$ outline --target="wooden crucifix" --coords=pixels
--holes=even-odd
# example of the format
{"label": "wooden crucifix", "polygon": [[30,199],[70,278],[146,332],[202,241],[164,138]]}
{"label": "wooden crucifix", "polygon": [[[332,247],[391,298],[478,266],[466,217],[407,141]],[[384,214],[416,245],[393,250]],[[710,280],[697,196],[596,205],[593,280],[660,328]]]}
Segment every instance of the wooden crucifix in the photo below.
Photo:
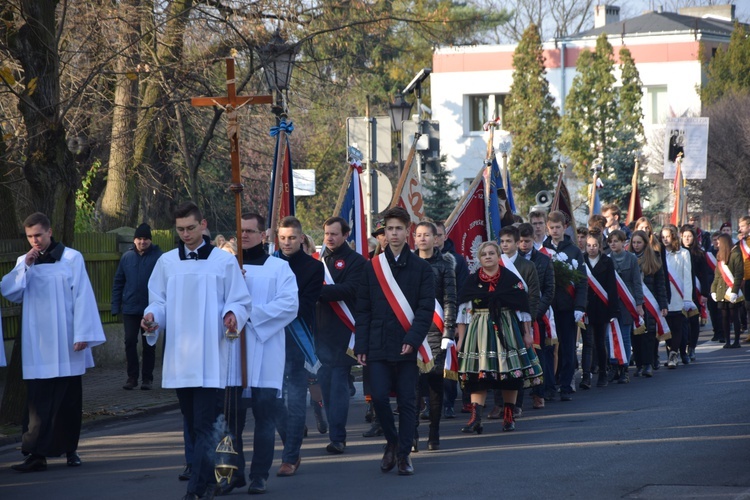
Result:
{"label": "wooden crucifix", "polygon": [[[221,97],[199,97],[191,99],[191,104],[196,107],[207,106],[217,106],[225,110],[228,119],[227,132],[230,143],[231,169],[232,183],[229,188],[235,195],[235,206],[236,228],[238,244],[238,262],[241,268],[243,264],[241,242],[242,234],[241,225],[242,205],[241,194],[243,190],[241,179],[241,174],[239,150],[239,136],[238,109],[246,105],[273,104],[272,95],[236,96],[234,57],[226,57],[226,78],[227,96]],[[247,388],[247,366],[245,333],[243,328],[239,335],[240,341],[242,386]]]}

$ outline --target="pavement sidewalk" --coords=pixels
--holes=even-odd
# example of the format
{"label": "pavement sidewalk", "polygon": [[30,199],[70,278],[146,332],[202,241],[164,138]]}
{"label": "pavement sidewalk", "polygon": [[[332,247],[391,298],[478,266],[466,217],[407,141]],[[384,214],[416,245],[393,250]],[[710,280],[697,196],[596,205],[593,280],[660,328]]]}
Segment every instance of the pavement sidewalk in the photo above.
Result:
{"label": "pavement sidewalk", "polygon": [[[95,367],[88,370],[82,379],[83,401],[83,420],[82,429],[90,428],[115,419],[125,419],[148,414],[166,411],[178,408],[178,404],[175,389],[161,389],[161,366],[156,366],[154,372],[154,382],[152,390],[141,390],[140,386],[133,390],[127,390],[121,389],[128,378],[125,369]],[[20,442],[21,436],[21,426],[7,427],[0,434],[0,446]],[[4,390],[4,384],[0,384],[0,401]]]}

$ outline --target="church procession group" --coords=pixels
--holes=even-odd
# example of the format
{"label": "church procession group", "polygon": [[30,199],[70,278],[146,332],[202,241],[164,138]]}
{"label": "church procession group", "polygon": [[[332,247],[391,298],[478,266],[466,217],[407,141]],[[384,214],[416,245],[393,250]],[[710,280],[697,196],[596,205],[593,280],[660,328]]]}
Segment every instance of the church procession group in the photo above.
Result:
{"label": "church procession group", "polygon": [[[502,431],[513,432],[527,393],[533,410],[543,410],[551,400],[572,401],[576,391],[630,383],[630,377],[653,378],[660,368],[673,369],[693,362],[702,317],[711,314],[715,340],[738,348],[750,285],[750,216],[739,219],[738,241],[733,240],[731,222],[713,236],[701,230],[695,217],[679,227],[670,223],[656,232],[645,216],[625,226],[618,206],[610,204],[589,219],[588,227],[570,228],[571,217],[562,211],[532,211],[526,219],[504,217],[500,228],[475,248],[471,273],[464,254],[457,252],[444,223],[425,219],[415,222],[409,210],[397,205],[382,213],[368,246],[349,243],[355,228],[348,219],[334,215],[323,223],[324,241],[319,255],[296,216],[283,216],[272,232],[261,214],[243,213],[239,240],[242,268],[233,254],[214,246],[199,206],[184,201],[173,212],[178,248],[164,253],[151,242],[151,229],[144,223],[135,231],[133,248],[122,257],[113,288],[113,313],[124,317],[128,378],[125,389],[152,389],[155,345],[164,336],[162,388],[176,390],[184,422],[187,491],[184,498],[213,498],[247,486],[250,494],[265,493],[273,462],[276,432],[284,445],[276,477],[293,477],[302,465],[301,446],[306,430],[307,391],[318,385],[323,399],[315,414],[331,439],[325,450],[332,454],[346,454],[352,366],[361,364],[371,430],[364,434],[386,438],[380,470],[407,476],[415,473],[410,454],[419,446],[418,419],[428,420],[427,451],[440,450],[441,419],[454,419],[458,384],[464,400],[457,403],[469,421],[441,431],[483,434],[483,419],[502,419]],[[2,296],[22,305],[22,366],[28,393],[28,416],[22,440],[23,461],[12,468],[22,473],[47,470],[47,458],[64,456],[70,468],[83,464],[77,450],[81,426],[82,397],[81,375],[94,364],[91,349],[105,341],[94,294],[80,253],[54,240],[48,217],[35,212],[22,223],[31,248],[1,280]],[[237,453],[230,476],[215,474],[218,420]],[[254,426],[252,447],[242,443],[247,411],[252,410]],[[136,347],[141,340],[144,361],[140,365]],[[484,415],[489,399],[495,405]]]}

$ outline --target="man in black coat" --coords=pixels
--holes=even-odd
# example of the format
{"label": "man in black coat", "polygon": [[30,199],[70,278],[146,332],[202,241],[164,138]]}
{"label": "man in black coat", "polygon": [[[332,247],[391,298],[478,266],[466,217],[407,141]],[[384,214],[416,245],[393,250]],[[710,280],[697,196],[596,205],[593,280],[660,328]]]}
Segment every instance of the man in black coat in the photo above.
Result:
{"label": "man in black coat", "polygon": [[[410,458],[416,418],[416,389],[418,378],[417,353],[425,338],[432,322],[435,305],[434,277],[430,264],[412,253],[406,243],[411,222],[406,209],[395,207],[384,213],[385,229],[388,245],[383,253],[365,265],[364,276],[357,295],[355,352],[360,364],[369,366],[374,410],[379,417],[387,443],[381,466],[383,473],[392,470],[398,461],[398,475],[412,475],[414,471]],[[394,386],[399,410],[399,427],[397,432],[389,401],[389,393]]]}
{"label": "man in black coat", "polygon": [[[150,225],[143,223],[134,232],[134,246],[123,254],[115,275],[112,292],[111,311],[113,315],[123,314],[124,336],[128,378],[122,389],[131,390],[138,385],[139,371],[138,342],[142,332],[140,324],[143,313],[148,305],[148,282],[157,261],[163,253],[158,245],[153,245]],[[151,346],[142,338],[142,390],[151,390],[153,382],[153,372],[155,364],[155,346]]]}
{"label": "man in black coat", "polygon": [[554,345],[546,342],[548,335],[544,318],[553,300],[555,291],[554,271],[551,259],[537,250],[534,246],[534,227],[528,223],[524,223],[519,226],[519,254],[526,259],[534,263],[536,267],[541,292],[535,320],[540,332],[540,342],[536,352],[544,373],[544,386],[532,386],[533,408],[538,409],[544,408],[545,396],[551,399],[555,393],[554,374]]}
{"label": "man in black coat", "polygon": [[[277,473],[279,477],[294,476],[300,464],[300,452],[305,426],[308,373],[305,367],[305,356],[290,332],[290,327],[286,328],[284,388],[286,395],[286,406],[280,403],[280,409],[277,419],[277,428],[283,442],[282,463]],[[296,278],[298,289],[299,306],[297,318],[304,322],[314,335],[316,323],[316,304],[321,293],[324,277],[323,264],[305,253],[301,247],[304,235],[300,221],[296,217],[290,216],[281,220],[278,231],[279,249],[274,255],[288,262]]]}
{"label": "man in black coat", "polygon": [[347,243],[350,230],[348,223],[341,217],[331,217],[324,224],[324,248],[321,258],[328,271],[317,305],[317,317],[316,350],[322,365],[318,373],[318,377],[328,418],[330,441],[326,449],[329,453],[339,454],[343,453],[346,445],[346,426],[348,415],[350,394],[348,382],[354,360],[347,352],[353,329],[346,325],[341,316],[347,317],[346,311],[353,315],[355,308],[356,297],[366,261],[364,257],[351,249]]}

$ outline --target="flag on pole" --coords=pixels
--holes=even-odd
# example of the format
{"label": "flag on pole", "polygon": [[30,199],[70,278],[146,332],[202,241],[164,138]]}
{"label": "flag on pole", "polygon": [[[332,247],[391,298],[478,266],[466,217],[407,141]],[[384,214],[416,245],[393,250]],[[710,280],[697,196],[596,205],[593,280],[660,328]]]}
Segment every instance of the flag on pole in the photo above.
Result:
{"label": "flag on pole", "polygon": [[474,269],[476,262],[474,255],[479,245],[487,239],[487,231],[484,182],[483,176],[485,168],[481,168],[474,180],[445,223],[446,229],[446,236],[454,242],[456,251],[466,259],[470,269]]}
{"label": "flag on pole", "polygon": [[551,204],[550,211],[560,211],[566,216],[566,224],[570,225],[570,224],[574,223],[573,213],[571,199],[567,188],[564,182],[563,177],[564,170],[562,167],[559,174],[552,205]]}
{"label": "flag on pole", "polygon": [[[282,119],[278,125],[271,128],[270,135],[277,138],[271,181],[271,191],[269,199],[269,207],[268,211],[270,227],[275,230],[275,226],[283,217],[295,215],[295,206],[293,190],[293,179],[291,153],[288,137],[294,129],[293,124]],[[275,247],[275,240],[270,244]],[[284,143],[280,142],[283,137]]]}
{"label": "flag on pole", "polygon": [[676,170],[673,188],[673,190],[675,197],[675,201],[672,214],[670,219],[670,223],[678,227],[678,228],[687,221],[687,203],[686,182],[683,175],[681,167],[682,163],[682,153],[678,153],[676,161]]}
{"label": "flag on pole", "polygon": [[498,197],[498,188],[503,188],[502,179],[502,175],[495,156],[493,155],[489,168],[486,168],[484,183],[488,188],[486,193],[487,203],[487,221],[489,222],[488,231],[488,240],[499,241],[499,234],[502,227],[502,218],[500,206],[500,201]]}
{"label": "flag on pole", "polygon": [[417,135],[408,154],[405,167],[394,193],[390,208],[397,206],[404,208],[410,216],[411,221],[411,225],[409,229],[408,242],[410,248],[414,248],[414,233],[416,229],[416,225],[425,218],[425,210],[424,201],[417,163],[414,159],[416,152],[416,143]]}
{"label": "flag on pole", "polygon": [[590,204],[590,215],[601,214],[601,203],[599,195],[599,191],[603,186],[603,182],[598,176],[598,174],[595,174],[591,185],[589,202]]}
{"label": "flag on pole", "polygon": [[340,217],[347,221],[351,229],[347,241],[355,243],[355,251],[369,259],[363,189],[361,181],[362,168],[361,161],[362,157],[360,152],[355,148],[349,147],[350,161],[350,170],[351,174],[348,187],[341,206]]}
{"label": "flag on pole", "polygon": [[517,211],[512,188],[511,185],[511,180],[509,168],[506,168],[506,180],[505,187],[506,185],[507,204],[510,212],[515,214]]}
{"label": "flag on pole", "polygon": [[638,187],[638,182],[639,164],[636,159],[634,171],[631,183],[631,195],[629,203],[628,212],[626,220],[626,224],[630,224],[632,222],[637,220],[643,216],[642,208],[640,199],[640,195]]}

